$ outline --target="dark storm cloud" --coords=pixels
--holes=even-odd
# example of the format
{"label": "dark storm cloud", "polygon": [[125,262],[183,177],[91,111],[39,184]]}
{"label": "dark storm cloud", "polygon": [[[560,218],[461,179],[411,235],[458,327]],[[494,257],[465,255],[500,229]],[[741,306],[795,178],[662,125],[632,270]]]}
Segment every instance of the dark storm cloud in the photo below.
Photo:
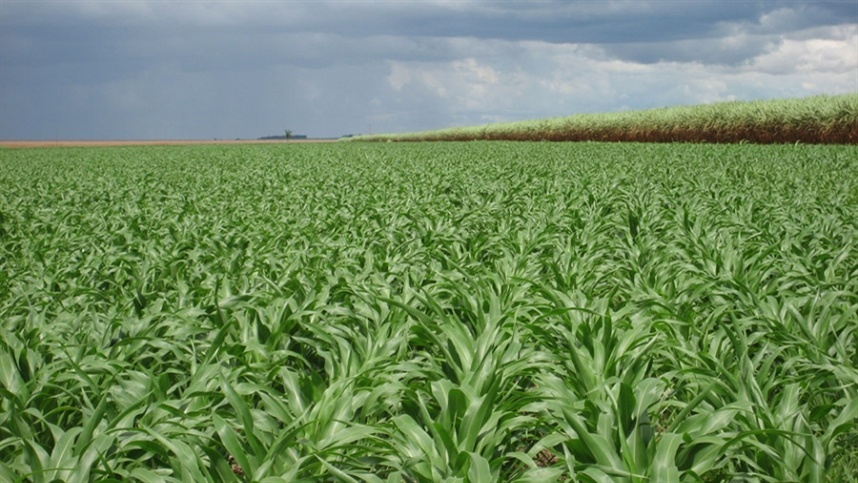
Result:
{"label": "dark storm cloud", "polygon": [[[216,2],[202,3],[204,7],[177,7],[165,2],[128,2],[141,7],[110,12],[109,2],[87,2],[103,5],[99,8],[27,8],[27,2],[7,2],[1,15],[4,45],[16,45],[21,40],[35,50],[19,57],[23,61],[41,57],[46,61],[61,59],[72,61],[172,58],[217,60],[217,54],[231,55],[241,61],[241,54],[260,62],[315,58],[317,63],[361,62],[363,56],[407,57],[413,60],[437,59],[441,53],[427,49],[419,50],[408,42],[373,42],[357,47],[369,38],[465,38],[542,41],[552,43],[581,43],[605,45],[611,52],[648,62],[675,51],[679,59],[688,59],[682,48],[671,49],[671,42],[718,39],[738,28],[754,34],[783,34],[810,27],[858,22],[858,7],[851,1],[824,2],[770,1],[637,1],[457,2],[250,2],[228,5]],[[16,52],[0,46],[3,57],[16,57]],[[780,19],[764,23],[768,15]]]}
{"label": "dark storm cloud", "polygon": [[[634,1],[475,2],[455,9],[449,5],[454,2],[418,6],[396,3],[376,8],[362,8],[360,3],[350,3],[341,10],[329,13],[341,32],[356,36],[382,33],[393,36],[462,37],[490,39],[543,41],[553,43],[636,44],[658,44],[683,40],[718,38],[730,33],[730,26],[739,25],[754,33],[785,33],[810,27],[858,22],[858,7],[851,1],[826,2],[697,0],[693,1]],[[761,20],[773,13],[783,18],[780,23],[761,24]],[[312,30],[323,26],[310,21],[305,28]]]}
{"label": "dark storm cloud", "polygon": [[369,130],[412,130],[449,124],[566,114],[581,111],[649,107],[637,98],[668,104],[759,97],[761,92],[791,95],[858,88],[849,75],[858,46],[852,45],[858,23],[858,8],[853,1],[474,1],[295,1],[291,2],[33,1],[4,0],[0,5],[0,138],[53,137],[61,126],[65,137],[251,137],[279,132],[284,126],[313,135],[336,135]]}

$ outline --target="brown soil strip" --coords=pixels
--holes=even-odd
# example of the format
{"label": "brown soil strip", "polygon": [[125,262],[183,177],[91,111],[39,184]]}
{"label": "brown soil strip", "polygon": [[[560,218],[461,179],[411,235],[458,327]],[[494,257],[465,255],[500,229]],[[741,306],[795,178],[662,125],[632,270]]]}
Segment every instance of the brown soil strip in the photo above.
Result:
{"label": "brown soil strip", "polygon": [[533,141],[559,141],[639,142],[725,143],[785,144],[799,143],[812,144],[858,144],[858,125],[814,126],[805,126],[799,127],[773,123],[731,127],[727,129],[710,128],[706,129],[695,128],[663,130],[643,127],[629,130],[595,129],[528,131],[496,131],[488,130],[483,133],[427,133],[423,136],[397,138],[395,135],[390,138],[394,141],[461,141],[484,140]]}
{"label": "brown soil strip", "polygon": [[323,143],[336,142],[336,139],[302,139],[289,141],[279,140],[118,140],[104,141],[84,140],[34,141],[0,141],[0,147],[15,148],[54,147],[92,147],[115,146],[160,146],[183,145],[206,145],[217,144],[221,145],[242,144],[281,144],[285,145],[292,144]]}

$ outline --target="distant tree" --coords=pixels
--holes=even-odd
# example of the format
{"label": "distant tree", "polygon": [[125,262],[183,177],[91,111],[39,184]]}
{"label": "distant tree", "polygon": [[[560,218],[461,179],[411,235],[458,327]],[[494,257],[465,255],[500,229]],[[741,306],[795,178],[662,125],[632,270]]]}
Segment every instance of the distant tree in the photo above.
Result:
{"label": "distant tree", "polygon": [[286,129],[285,132],[285,138],[287,141],[291,139],[293,135],[293,131],[291,130]]}

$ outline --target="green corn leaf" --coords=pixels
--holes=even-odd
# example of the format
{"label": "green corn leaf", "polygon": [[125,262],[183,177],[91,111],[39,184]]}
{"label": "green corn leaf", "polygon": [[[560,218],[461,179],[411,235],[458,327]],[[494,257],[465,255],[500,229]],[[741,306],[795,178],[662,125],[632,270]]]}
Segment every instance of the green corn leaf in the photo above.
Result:
{"label": "green corn leaf", "polygon": [[470,453],[470,467],[468,471],[468,481],[474,483],[481,482],[496,481],[492,474],[489,463],[481,456],[475,453]]}
{"label": "green corn leaf", "polygon": [[804,480],[810,483],[820,483],[825,481],[825,452],[823,446],[818,438],[812,435],[808,435],[805,447],[809,448],[809,458],[806,462],[806,468],[802,476]]}
{"label": "green corn leaf", "polygon": [[609,442],[602,435],[590,433],[579,416],[564,409],[564,416],[576,433],[598,464],[610,468],[622,469],[623,465],[621,459]]}
{"label": "green corn leaf", "polygon": [[25,401],[29,398],[26,393],[25,386],[17,367],[11,354],[4,349],[0,351],[0,382],[6,390],[17,398],[21,398]]}
{"label": "green corn leaf", "polygon": [[589,466],[579,472],[579,474],[585,475],[590,479],[595,482],[600,483],[612,483],[616,481],[615,477],[605,472],[601,469],[596,467]]}
{"label": "green corn leaf", "polygon": [[248,444],[254,457],[265,453],[261,443],[255,435],[255,428],[252,415],[248,406],[240,396],[235,391],[227,379],[221,374],[221,388],[223,392],[237,416],[242,425],[243,433],[247,439]]}
{"label": "green corn leaf", "polygon": [[237,462],[247,475],[251,477],[255,474],[256,468],[252,465],[233,428],[228,425],[224,420],[215,414],[212,417],[215,429],[224,447]]}
{"label": "green corn leaf", "polygon": [[108,408],[108,398],[102,398],[94,409],[91,415],[82,429],[81,433],[77,439],[77,441],[73,451],[79,454],[85,451],[86,447],[91,443],[95,429],[99,424],[103,422],[103,418]]}
{"label": "green corn leaf", "polygon": [[66,483],[85,483],[90,481],[93,468],[97,460],[103,460],[108,451],[115,443],[117,438],[111,434],[100,434],[92,440],[79,460],[73,472],[67,476]]}
{"label": "green corn leaf", "polygon": [[131,471],[129,476],[133,479],[147,483],[170,482],[175,482],[177,483],[181,481],[175,478],[165,476],[145,468],[136,468]]}
{"label": "green corn leaf", "polygon": [[636,418],[635,410],[637,406],[634,393],[630,385],[622,382],[620,385],[619,397],[617,399],[617,411],[618,421],[623,435],[629,434],[632,430],[632,426],[633,422]]}
{"label": "green corn leaf", "polygon": [[30,472],[27,476],[33,477],[35,481],[46,481],[43,476],[44,472],[50,469],[50,457],[43,447],[34,441],[28,440],[23,441],[25,459],[25,463],[29,467]]}
{"label": "green corn leaf", "polygon": [[670,433],[663,434],[657,445],[655,454],[652,463],[650,476],[652,480],[667,483],[676,483],[680,481],[680,474],[675,461],[677,451],[682,441],[682,436],[678,434]]}
{"label": "green corn leaf", "polygon": [[187,444],[180,440],[167,438],[151,428],[143,427],[142,429],[155,439],[175,456],[175,460],[183,474],[190,476],[196,481],[203,481],[206,479],[203,475],[201,467],[201,461],[197,453]]}
{"label": "green corn leaf", "polygon": [[688,403],[684,406],[671,425],[667,430],[668,433],[674,433],[679,424],[683,423],[685,419],[708,395],[716,385],[717,381],[712,381],[706,388],[701,391]]}
{"label": "green corn leaf", "polygon": [[821,438],[822,444],[829,445],[833,444],[837,435],[855,428],[855,421],[858,420],[858,398],[850,399],[838,416],[831,422]]}
{"label": "green corn leaf", "polygon": [[317,459],[322,466],[332,475],[336,477],[338,480],[347,482],[352,483],[356,483],[359,481],[354,478],[338,468],[334,466],[323,458],[317,456]]}
{"label": "green corn leaf", "polygon": [[45,479],[49,481],[56,479],[67,481],[72,469],[77,467],[79,458],[74,450],[76,438],[80,435],[82,429],[79,427],[63,432],[55,443],[47,466],[53,470],[45,473]]}
{"label": "green corn leaf", "polygon": [[427,458],[431,460],[435,453],[433,442],[431,437],[408,415],[400,415],[392,419],[396,427],[403,436],[405,440],[416,444]]}

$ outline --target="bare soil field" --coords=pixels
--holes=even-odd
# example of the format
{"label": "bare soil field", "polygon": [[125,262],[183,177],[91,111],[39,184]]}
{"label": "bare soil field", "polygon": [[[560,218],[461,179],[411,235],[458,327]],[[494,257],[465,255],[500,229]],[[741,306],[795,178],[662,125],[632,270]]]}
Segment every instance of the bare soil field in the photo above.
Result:
{"label": "bare soil field", "polygon": [[100,140],[18,140],[6,141],[0,140],[0,147],[15,148],[56,147],[88,147],[111,146],[144,146],[177,145],[224,144],[283,144],[306,143],[318,143],[335,142],[337,139],[303,139],[284,141],[286,140],[257,140],[250,139],[246,140]]}

